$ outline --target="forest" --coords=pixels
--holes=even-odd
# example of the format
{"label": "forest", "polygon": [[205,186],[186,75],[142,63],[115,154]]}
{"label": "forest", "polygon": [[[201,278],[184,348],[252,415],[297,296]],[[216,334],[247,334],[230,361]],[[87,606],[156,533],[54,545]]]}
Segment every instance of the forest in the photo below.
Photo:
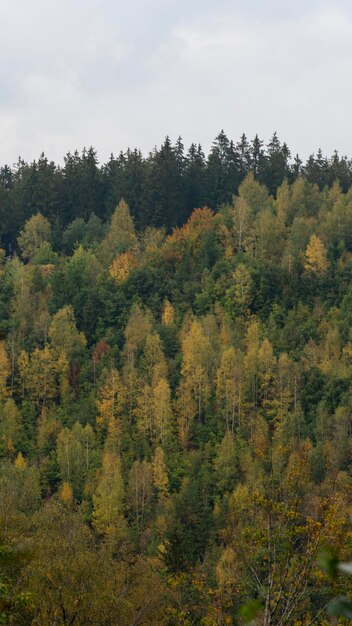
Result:
{"label": "forest", "polygon": [[231,142],[222,131],[214,142],[208,156],[194,143],[186,153],[180,138],[173,146],[168,138],[145,159],[138,150],[124,152],[100,167],[94,149],[67,155],[61,167],[41,156],[39,160],[0,169],[0,623],[18,626],[244,626],[329,626],[348,622],[331,614],[331,600],[350,595],[351,579],[341,573],[331,576],[334,564],[352,559],[352,163],[347,157],[312,155],[304,165],[275,135],[266,147],[261,140]]}
{"label": "forest", "polygon": [[43,154],[29,165],[19,157],[17,164],[0,166],[0,235],[3,246],[10,255],[17,246],[17,238],[26,220],[39,212],[50,221],[52,227],[51,240],[55,249],[70,254],[76,241],[92,243],[97,231],[101,232],[102,224],[110,220],[118,202],[122,198],[127,202],[136,228],[140,231],[150,226],[167,228],[168,234],[174,226],[182,227],[195,208],[207,206],[215,210],[223,204],[229,204],[244,178],[251,172],[259,182],[266,186],[270,195],[275,196],[277,189],[285,179],[291,184],[300,176],[322,189],[338,180],[343,191],[347,192],[352,184],[352,161],[345,156],[340,157],[336,151],[330,158],[323,156],[321,149],[310,156],[304,164],[297,154],[293,159],[287,144],[280,142],[276,132],[267,145],[257,136],[251,141],[243,134],[238,142],[229,139],[222,130],[214,140],[207,158],[201,145],[194,143],[186,150],[180,137],[173,146],[168,136],[160,147],[154,149],[145,159],[139,149],[129,149],[116,157],[112,154],[107,163],[100,165],[94,148],[66,154],[62,165],[57,165]]}

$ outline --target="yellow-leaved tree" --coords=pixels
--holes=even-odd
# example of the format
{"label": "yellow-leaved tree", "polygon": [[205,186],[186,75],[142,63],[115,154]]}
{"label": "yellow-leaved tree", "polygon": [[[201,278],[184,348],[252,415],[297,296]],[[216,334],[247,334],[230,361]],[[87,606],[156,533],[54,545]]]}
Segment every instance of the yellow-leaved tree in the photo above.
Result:
{"label": "yellow-leaved tree", "polygon": [[172,431],[173,415],[171,400],[171,392],[169,384],[166,379],[160,379],[156,386],[154,387],[153,392],[154,412],[155,426],[158,439],[163,446]]}
{"label": "yellow-leaved tree", "polygon": [[57,438],[57,457],[61,478],[64,483],[68,483],[73,491],[73,495],[78,499],[82,496],[84,486],[91,464],[91,459],[95,446],[95,436],[92,427],[88,424],[84,427],[77,421],[70,430],[68,427],[62,429]]}
{"label": "yellow-leaved tree", "polygon": [[156,488],[158,492],[160,498],[164,498],[168,495],[169,481],[166,467],[164,457],[164,453],[162,447],[156,447],[155,453],[152,464],[152,469],[153,481]]}
{"label": "yellow-leaved tree", "polygon": [[153,480],[151,464],[144,459],[143,461],[135,461],[130,471],[128,487],[127,499],[135,518],[135,523],[138,529],[143,525],[148,512],[152,494],[152,488]]}
{"label": "yellow-leaved tree", "polygon": [[323,243],[314,233],[310,238],[310,239],[305,252],[305,257],[304,268],[309,272],[313,272],[316,274],[322,274],[328,267],[327,252],[325,247]]}
{"label": "yellow-leaved tree", "polygon": [[0,405],[0,454],[8,454],[12,455],[15,451],[21,437],[22,431],[22,426],[19,411],[13,398],[9,398],[3,405]]}
{"label": "yellow-leaved tree", "polygon": [[121,540],[125,536],[126,525],[123,513],[123,506],[124,488],[121,470],[121,464],[120,459],[116,453],[111,450],[104,450],[102,467],[98,481],[97,487],[93,496],[93,523],[98,533],[113,541]]}
{"label": "yellow-leaved tree", "polygon": [[167,365],[160,336],[155,332],[147,335],[142,358],[142,364],[145,380],[150,384],[156,385],[160,379],[167,378]]}
{"label": "yellow-leaved tree", "polygon": [[148,435],[149,439],[152,444],[159,443],[163,446],[171,433],[173,416],[171,404],[171,392],[168,380],[161,378],[155,386],[146,384],[140,389],[134,413],[136,420],[138,429]]}
{"label": "yellow-leaved tree", "polygon": [[27,393],[29,397],[36,404],[38,409],[42,409],[53,401],[57,394],[58,389],[57,380],[57,362],[56,357],[48,346],[45,346],[43,350],[36,348],[30,356],[24,351],[21,352],[18,359],[19,379],[23,396]]}
{"label": "yellow-leaved tree", "polygon": [[167,298],[164,302],[162,313],[162,324],[166,326],[171,326],[174,324],[175,314],[174,308],[173,306]]}
{"label": "yellow-leaved tree", "polygon": [[147,337],[152,332],[152,315],[148,309],[143,309],[137,304],[135,304],[132,309],[124,334],[125,334],[125,338],[124,355],[128,363],[134,363],[136,354],[143,346]]}
{"label": "yellow-leaved tree", "polygon": [[221,362],[216,375],[216,402],[221,416],[226,425],[226,430],[234,432],[236,426],[241,426],[243,398],[244,392],[244,374],[243,357],[242,353],[231,346],[223,351],[221,358]]}
{"label": "yellow-leaved tree", "polygon": [[250,270],[241,262],[237,267],[232,276],[233,282],[226,292],[226,307],[230,315],[247,314],[249,313],[249,306],[251,301],[252,283],[253,283]]}
{"label": "yellow-leaved tree", "polygon": [[0,341],[0,400],[3,401],[7,398],[9,394],[9,390],[7,386],[7,381],[10,375],[10,361],[6,350],[4,341]]}
{"label": "yellow-leaved tree", "polygon": [[123,283],[127,279],[130,274],[130,272],[138,266],[138,260],[135,253],[132,251],[128,251],[117,255],[114,259],[109,269],[110,276],[114,279],[117,284]]}
{"label": "yellow-leaved tree", "polygon": [[178,400],[177,404],[179,420],[179,434],[182,445],[187,446],[189,438],[191,425],[196,417],[201,421],[209,395],[209,385],[208,368],[210,360],[211,348],[209,339],[204,333],[201,322],[195,318],[190,324],[189,328],[183,332],[182,343],[182,352],[181,381],[178,392]]}
{"label": "yellow-leaved tree", "polygon": [[97,405],[98,411],[97,422],[98,426],[103,427],[107,429],[109,443],[113,446],[118,446],[121,429],[120,419],[125,402],[126,392],[125,388],[120,379],[120,375],[114,367],[109,370],[104,370],[102,378],[102,383],[98,391]]}
{"label": "yellow-leaved tree", "polygon": [[63,483],[59,492],[59,499],[67,506],[71,506],[73,502],[73,492],[71,487],[69,483],[65,481]]}

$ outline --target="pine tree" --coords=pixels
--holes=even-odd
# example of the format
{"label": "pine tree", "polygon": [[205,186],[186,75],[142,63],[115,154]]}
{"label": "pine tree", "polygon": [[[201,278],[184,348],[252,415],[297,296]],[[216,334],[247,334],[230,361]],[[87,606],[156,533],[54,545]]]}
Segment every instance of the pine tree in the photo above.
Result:
{"label": "pine tree", "polygon": [[180,146],[173,147],[168,135],[159,150],[155,149],[148,157],[147,162],[144,195],[143,226],[151,225],[159,227],[164,225],[169,231],[174,226],[181,225],[185,218],[185,200],[182,176],[182,168],[180,168]]}
{"label": "pine tree", "polygon": [[206,183],[206,167],[205,156],[201,146],[193,143],[189,149],[186,158],[186,163],[184,172],[185,200],[185,205],[187,212],[185,216],[186,220],[190,216],[193,210],[198,207],[204,206],[206,198],[205,181]]}
{"label": "pine tree", "polygon": [[289,163],[290,153],[285,143],[281,147],[276,131],[267,146],[267,154],[263,171],[261,176],[261,180],[267,187],[271,195],[275,197],[278,188],[289,174]]}

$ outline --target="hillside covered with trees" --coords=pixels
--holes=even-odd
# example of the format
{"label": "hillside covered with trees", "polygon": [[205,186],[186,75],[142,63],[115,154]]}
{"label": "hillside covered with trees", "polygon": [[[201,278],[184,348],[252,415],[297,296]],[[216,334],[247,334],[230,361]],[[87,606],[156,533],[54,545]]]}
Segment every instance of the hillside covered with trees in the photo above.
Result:
{"label": "hillside covered with trees", "polygon": [[257,626],[325,626],[338,623],[325,610],[332,596],[349,594],[350,582],[344,576],[331,580],[318,564],[318,554],[327,547],[342,559],[351,557],[352,429],[352,166],[347,158],[314,156],[303,166],[275,136],[265,151],[260,141],[232,143],[221,132],[206,160],[200,147],[192,146],[185,156],[181,141],[173,147],[168,140],[145,160],[138,151],[125,153],[99,168],[94,150],[67,156],[62,168],[42,158],[36,163],[1,168],[0,205],[2,241],[0,279],[0,622],[18,625],[100,626],[206,626],[241,625],[255,618]]}

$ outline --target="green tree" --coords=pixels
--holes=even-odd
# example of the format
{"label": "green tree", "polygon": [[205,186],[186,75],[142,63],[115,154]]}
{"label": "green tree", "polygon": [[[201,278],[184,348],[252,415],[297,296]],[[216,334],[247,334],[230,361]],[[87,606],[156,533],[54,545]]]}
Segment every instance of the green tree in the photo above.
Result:
{"label": "green tree", "polygon": [[135,252],[138,250],[139,244],[132,218],[130,214],[129,208],[125,201],[121,200],[116,209],[111,219],[111,223],[110,228],[103,242],[103,251],[106,258],[110,261],[117,255],[128,251]]}
{"label": "green tree", "polygon": [[49,221],[39,213],[35,214],[26,223],[18,239],[18,244],[21,250],[23,258],[27,260],[31,258],[36,254],[43,244],[50,240],[51,230]]}
{"label": "green tree", "polygon": [[58,357],[62,352],[67,356],[70,361],[81,358],[86,345],[86,340],[84,334],[78,331],[76,324],[73,308],[70,304],[61,309],[54,315],[49,328],[49,336],[51,343],[52,349]]}

